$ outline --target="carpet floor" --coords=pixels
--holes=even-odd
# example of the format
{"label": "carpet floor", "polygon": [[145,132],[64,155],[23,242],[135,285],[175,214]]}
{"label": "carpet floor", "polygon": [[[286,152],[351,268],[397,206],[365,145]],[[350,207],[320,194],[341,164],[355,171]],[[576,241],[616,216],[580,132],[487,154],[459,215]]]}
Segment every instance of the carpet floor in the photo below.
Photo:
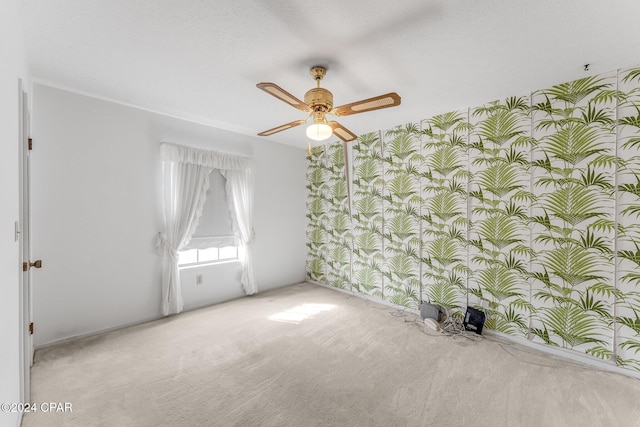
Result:
{"label": "carpet floor", "polygon": [[640,380],[562,360],[513,343],[488,336],[471,339],[460,336],[444,336],[427,329],[419,317],[320,286],[302,283],[155,321],[38,350],[31,375],[32,402],[70,403],[71,411],[26,413],[22,427],[91,426],[444,426],[640,426]]}

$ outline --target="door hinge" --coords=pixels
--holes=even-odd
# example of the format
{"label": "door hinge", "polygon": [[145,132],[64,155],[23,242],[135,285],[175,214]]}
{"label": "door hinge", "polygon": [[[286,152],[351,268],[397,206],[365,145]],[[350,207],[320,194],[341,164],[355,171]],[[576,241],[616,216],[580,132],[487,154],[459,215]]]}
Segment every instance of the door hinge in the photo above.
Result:
{"label": "door hinge", "polygon": [[32,321],[29,325],[29,331],[31,335],[34,333],[34,324]]}
{"label": "door hinge", "polygon": [[29,138],[28,141],[28,149],[31,150],[33,149],[33,142],[32,138]]}
{"label": "door hinge", "polygon": [[28,271],[29,267],[29,266],[28,262],[23,262],[22,269],[23,273],[24,272]]}

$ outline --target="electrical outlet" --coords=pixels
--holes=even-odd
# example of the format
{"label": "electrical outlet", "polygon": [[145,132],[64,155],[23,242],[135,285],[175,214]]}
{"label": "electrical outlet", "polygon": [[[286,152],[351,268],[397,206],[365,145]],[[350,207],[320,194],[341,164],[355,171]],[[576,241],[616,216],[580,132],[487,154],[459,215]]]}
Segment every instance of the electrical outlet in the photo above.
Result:
{"label": "electrical outlet", "polygon": [[196,275],[196,285],[200,285],[203,284],[203,275]]}

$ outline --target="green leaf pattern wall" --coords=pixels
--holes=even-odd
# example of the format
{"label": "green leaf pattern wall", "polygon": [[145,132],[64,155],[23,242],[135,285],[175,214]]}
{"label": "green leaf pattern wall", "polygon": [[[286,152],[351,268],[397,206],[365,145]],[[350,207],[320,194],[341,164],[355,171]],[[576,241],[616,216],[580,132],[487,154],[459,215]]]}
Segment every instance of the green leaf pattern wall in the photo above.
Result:
{"label": "green leaf pattern wall", "polygon": [[327,251],[326,238],[326,225],[328,200],[326,195],[328,186],[326,182],[326,178],[328,174],[326,167],[325,155],[324,150],[314,149],[307,159],[307,203],[306,207],[307,213],[307,261],[306,266],[307,276],[312,280],[323,283],[327,283],[326,264],[325,260]]}
{"label": "green leaf pattern wall", "polygon": [[351,274],[351,245],[352,239],[350,213],[348,205],[348,185],[346,177],[346,164],[342,145],[334,144],[326,150],[315,148],[310,155],[307,170],[307,187],[308,191],[307,216],[308,220],[307,235],[307,246],[308,250],[307,263],[308,276],[313,280],[326,283],[339,288],[346,289],[350,288]]}
{"label": "green leaf pattern wall", "polygon": [[617,203],[616,276],[616,301],[614,309],[615,317],[614,329],[618,364],[640,371],[640,67],[622,71],[618,73],[618,89],[620,93],[618,104],[617,149],[617,166],[618,172],[616,176]]}
{"label": "green leaf pattern wall", "polygon": [[422,237],[424,270],[423,275],[423,300],[433,302],[457,314],[464,313],[467,303],[467,214],[468,155],[467,157],[468,116],[467,112],[452,112],[431,118],[422,122],[422,140],[424,161],[422,167],[423,230]]}
{"label": "green leaf pattern wall", "polygon": [[401,306],[414,306],[419,303],[421,282],[420,277],[420,210],[422,202],[420,184],[420,166],[422,162],[420,151],[420,142],[412,126],[387,131],[383,140],[383,163],[384,179],[383,202],[383,241],[385,260],[385,266],[383,271],[384,283],[384,298],[388,301]]}
{"label": "green leaf pattern wall", "polygon": [[543,344],[570,349],[632,369],[640,370],[640,68],[632,68],[561,84],[520,97],[512,97],[473,108],[440,115],[416,123],[363,135],[351,146],[335,143],[315,148],[308,158],[308,277],[312,280],[368,295],[402,306],[417,308],[421,301],[433,301],[461,316],[468,304],[488,313],[486,327]]}
{"label": "green leaf pattern wall", "polygon": [[383,248],[383,207],[384,175],[382,157],[382,140],[377,132],[361,135],[358,141],[353,147],[353,231],[354,235],[353,250],[354,258],[352,284],[354,290],[380,299],[384,299],[383,270],[385,263],[385,258]]}
{"label": "green leaf pattern wall", "polygon": [[469,300],[480,305],[487,314],[486,327],[506,333],[522,336],[528,335],[529,319],[534,310],[531,305],[528,272],[532,253],[530,244],[529,217],[530,208],[533,197],[530,186],[529,167],[532,142],[530,135],[530,97],[513,97],[503,101],[490,103],[470,110],[469,168],[470,178],[468,198],[470,229],[468,242],[470,275],[468,290],[474,297]]}
{"label": "green leaf pattern wall", "polygon": [[533,315],[531,331],[535,341],[586,352],[607,359],[613,355],[613,335],[611,327],[615,289],[613,262],[615,218],[614,182],[615,174],[615,145],[616,75],[612,74],[585,78],[532,94],[532,132],[534,144],[531,167],[534,199],[531,211],[531,224],[533,257],[531,266]]}

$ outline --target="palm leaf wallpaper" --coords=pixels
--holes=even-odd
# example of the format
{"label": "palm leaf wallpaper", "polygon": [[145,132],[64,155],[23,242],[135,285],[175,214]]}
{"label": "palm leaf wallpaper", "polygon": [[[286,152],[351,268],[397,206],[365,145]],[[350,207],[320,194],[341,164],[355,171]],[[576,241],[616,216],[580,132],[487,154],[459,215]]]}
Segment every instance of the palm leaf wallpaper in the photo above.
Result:
{"label": "palm leaf wallpaper", "polygon": [[616,251],[616,293],[615,316],[613,326],[617,344],[616,355],[618,364],[633,369],[640,370],[640,68],[621,70],[617,76],[618,89],[620,93],[618,97],[617,146],[617,211],[616,223],[617,227]]}
{"label": "palm leaf wallpaper", "polygon": [[384,281],[384,299],[395,304],[408,307],[418,307],[420,300],[420,254],[422,241],[420,237],[420,210],[422,203],[419,167],[423,159],[420,153],[420,141],[418,129],[413,124],[387,131],[383,136],[383,147],[382,156],[384,177],[383,201],[383,244],[386,263],[383,273]]}
{"label": "palm leaf wallpaper", "polygon": [[386,265],[383,246],[383,195],[384,191],[383,150],[383,140],[378,132],[361,135],[358,140],[358,144],[353,145],[353,208],[352,213],[354,241],[354,251],[352,287],[358,292],[379,298],[384,299],[384,289],[383,270]]}
{"label": "palm leaf wallpaper", "polygon": [[309,279],[323,283],[327,283],[327,267],[326,262],[327,244],[326,239],[328,212],[327,208],[328,202],[327,198],[328,186],[325,180],[328,173],[326,167],[326,157],[323,147],[315,147],[307,158],[307,210],[307,257],[306,268]]}
{"label": "palm leaf wallpaper", "polygon": [[532,198],[529,174],[529,160],[531,152],[530,123],[530,97],[513,97],[502,101],[495,101],[470,110],[469,165],[469,257],[470,279],[468,285],[471,305],[477,306],[487,313],[486,327],[506,333],[522,336],[528,335],[529,319],[533,310],[530,303],[530,289],[527,273],[530,261],[530,236],[528,218]]}
{"label": "palm leaf wallpaper", "polygon": [[328,146],[325,152],[325,157],[328,161],[325,165],[325,190],[329,191],[325,196],[327,213],[325,217],[326,245],[327,283],[335,287],[343,289],[351,289],[351,274],[352,238],[350,214],[348,203],[348,186],[346,176],[346,161],[343,144],[336,143]]}
{"label": "palm leaf wallpaper", "polygon": [[[532,278],[531,301],[536,309],[531,318],[533,340],[556,346],[573,349],[607,359],[613,355],[613,331],[612,326],[615,282],[614,278],[615,168],[601,160],[616,155],[615,118],[616,99],[599,96],[602,92],[616,89],[616,75],[612,74],[590,77],[532,93],[531,134],[536,146],[532,152],[531,173],[535,198],[531,210],[532,249],[534,254],[530,268]],[[601,303],[596,308],[584,302],[593,296]]]}
{"label": "palm leaf wallpaper", "polygon": [[469,304],[487,313],[485,327],[540,343],[579,352],[625,368],[640,370],[640,68],[631,68],[561,84],[523,96],[490,102],[478,107],[443,114],[415,123],[363,135],[351,147],[338,143],[315,148],[308,157],[307,176],[308,257],[307,270],[308,279],[364,294],[401,306],[417,308],[422,300],[436,303],[461,316]]}
{"label": "palm leaf wallpaper", "polygon": [[422,300],[437,304],[457,315],[463,315],[467,304],[467,214],[468,154],[468,112],[451,112],[446,114],[436,116],[422,122],[422,144],[424,161],[421,167],[422,182],[423,211],[421,216],[423,229],[422,233],[423,249],[423,285]]}

